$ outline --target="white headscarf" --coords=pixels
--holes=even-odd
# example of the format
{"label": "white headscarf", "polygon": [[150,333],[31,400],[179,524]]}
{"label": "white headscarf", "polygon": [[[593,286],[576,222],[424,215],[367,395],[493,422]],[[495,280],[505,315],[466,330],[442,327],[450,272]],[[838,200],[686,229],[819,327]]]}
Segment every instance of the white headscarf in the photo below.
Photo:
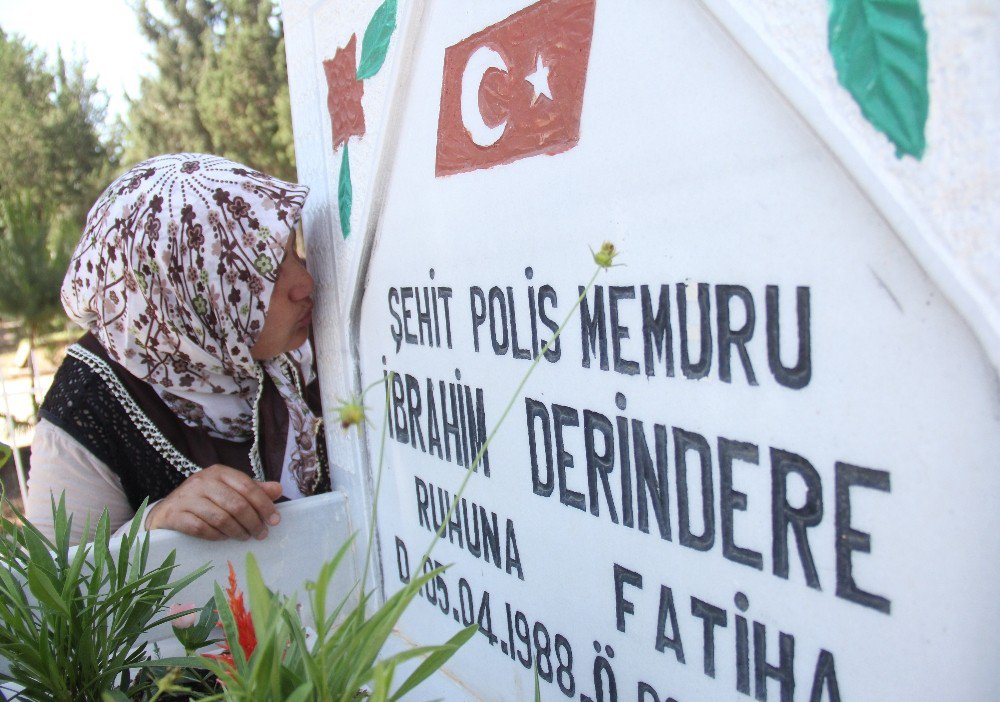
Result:
{"label": "white headscarf", "polygon": [[[261,477],[255,413],[264,373],[274,381],[290,413],[282,483],[287,498],[310,494],[319,476],[315,441],[320,421],[309,409],[288,371],[285,356],[257,363],[249,353],[261,331],[288,238],[297,223],[309,188],[283,181],[220,157],[201,154],[170,154],[156,157],[137,165],[113,182],[94,205],[62,286],[62,302],[70,318],[94,334],[110,356],[137,377],[147,382],[188,426],[205,428],[212,436],[233,440],[254,440],[250,463]],[[304,348],[302,354],[311,360],[311,350]]]}

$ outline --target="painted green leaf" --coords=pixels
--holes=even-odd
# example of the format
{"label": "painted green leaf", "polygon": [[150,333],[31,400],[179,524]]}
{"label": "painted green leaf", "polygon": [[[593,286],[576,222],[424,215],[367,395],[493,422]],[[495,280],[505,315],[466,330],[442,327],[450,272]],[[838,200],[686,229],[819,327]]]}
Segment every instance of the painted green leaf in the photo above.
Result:
{"label": "painted green leaf", "polygon": [[926,147],[924,132],[929,104],[927,80],[927,37],[918,0],[832,0],[829,24],[829,46],[840,82],[852,95],[868,121],[879,130],[886,134],[896,147],[896,157],[901,158],[905,153],[920,159]]}
{"label": "painted green leaf", "polygon": [[345,142],[343,149],[342,160],[339,179],[338,194],[338,200],[340,221],[343,238],[346,239],[350,234],[350,219],[352,207],[353,189],[352,190],[348,150],[348,146]]}
{"label": "painted green leaf", "polygon": [[364,80],[376,74],[382,66],[386,57],[391,36],[396,27],[396,0],[385,0],[375,11],[366,29],[362,43],[361,56],[357,72],[357,79]]}

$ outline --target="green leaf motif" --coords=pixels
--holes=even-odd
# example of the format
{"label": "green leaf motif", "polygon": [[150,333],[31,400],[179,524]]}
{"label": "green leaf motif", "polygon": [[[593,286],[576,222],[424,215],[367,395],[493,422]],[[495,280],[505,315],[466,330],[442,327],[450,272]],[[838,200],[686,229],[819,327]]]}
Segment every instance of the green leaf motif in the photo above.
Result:
{"label": "green leaf motif", "polygon": [[353,190],[351,181],[348,146],[345,142],[343,150],[340,172],[338,191],[338,199],[340,222],[343,238],[347,239],[350,234],[350,219],[352,207]]}
{"label": "green leaf motif", "polygon": [[362,80],[372,77],[379,71],[385,61],[391,36],[396,27],[396,0],[385,0],[375,11],[367,27],[363,38],[360,62],[357,71],[357,79]]}
{"label": "green leaf motif", "polygon": [[851,94],[870,123],[888,136],[895,146],[897,159],[908,153],[919,160],[926,147],[924,132],[929,106],[928,84],[927,37],[918,0],[832,0],[829,24],[829,47],[837,72],[839,81]]}

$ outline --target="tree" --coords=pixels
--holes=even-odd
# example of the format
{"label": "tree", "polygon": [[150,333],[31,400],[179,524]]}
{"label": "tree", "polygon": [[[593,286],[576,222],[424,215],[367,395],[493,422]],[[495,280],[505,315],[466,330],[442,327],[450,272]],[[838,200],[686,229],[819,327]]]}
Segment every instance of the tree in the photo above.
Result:
{"label": "tree", "polygon": [[54,89],[54,80],[44,67],[44,60],[34,48],[20,41],[18,37],[10,37],[0,29],[0,198],[21,190],[38,190],[40,183],[35,173],[38,165],[46,161],[44,135],[37,120],[49,110],[48,96]]}
{"label": "tree", "polygon": [[214,149],[226,149],[227,156],[288,179],[294,179],[295,173],[283,32],[275,7],[270,0],[228,0],[224,5],[225,32],[215,35],[216,50],[210,54],[199,84],[198,104],[204,122],[212,135]]}
{"label": "tree", "polygon": [[216,153],[291,180],[295,175],[289,98],[281,21],[273,0],[164,0],[160,17],[151,12],[148,0],[142,0],[137,9],[141,29],[154,46],[153,59],[159,75],[142,80],[140,97],[132,102],[129,114],[128,158],[136,161],[159,153],[186,150]]}
{"label": "tree", "polygon": [[45,201],[63,203],[64,207],[55,207],[56,213],[64,209],[71,222],[78,224],[78,233],[82,231],[87,213],[105,187],[118,173],[120,146],[112,141],[114,133],[105,138],[102,134],[107,115],[107,97],[97,89],[96,81],[85,76],[82,63],[67,65],[60,52],[56,60],[53,106],[45,126],[47,151],[46,174],[49,187]]}
{"label": "tree", "polygon": [[116,169],[118,149],[102,133],[108,100],[86,76],[81,63],[68,64],[58,53],[54,68],[48,68],[44,55],[25,41],[0,29],[0,314],[23,321],[22,334],[28,337],[33,399],[35,403],[33,349],[38,331],[62,313],[59,291],[73,248],[83,229],[88,210]]}
{"label": "tree", "polygon": [[207,152],[212,150],[211,136],[201,119],[197,104],[197,87],[205,65],[207,51],[213,51],[211,37],[220,26],[220,12],[214,0],[162,0],[163,18],[151,12],[148,0],[141,0],[136,7],[140,30],[153,46],[152,60],[157,74],[140,80],[140,97],[130,101],[126,142],[126,161],[133,163],[161,153],[181,151]]}
{"label": "tree", "polygon": [[44,55],[25,41],[0,29],[0,314],[23,321],[22,331],[32,350],[38,331],[62,313],[59,291],[73,248],[83,229],[88,210],[117,166],[117,149],[101,135],[108,102],[93,80],[87,78],[81,64],[69,64],[58,54],[54,68],[48,68]]}
{"label": "tree", "polygon": [[[0,198],[0,313],[21,319],[31,348],[41,327],[61,313],[60,288],[79,235],[74,222],[65,215],[58,214],[50,205],[39,203],[30,193],[23,192]],[[32,400],[36,403],[34,383],[35,374],[32,362]]]}
{"label": "tree", "polygon": [[27,192],[36,203],[45,202],[50,209],[68,217],[82,230],[86,213],[117,165],[117,149],[101,134],[106,114],[107,99],[97,88],[96,81],[86,78],[81,64],[67,64],[59,54],[54,69],[47,68],[44,55],[15,35],[8,35],[0,28],[0,197],[14,197]]}

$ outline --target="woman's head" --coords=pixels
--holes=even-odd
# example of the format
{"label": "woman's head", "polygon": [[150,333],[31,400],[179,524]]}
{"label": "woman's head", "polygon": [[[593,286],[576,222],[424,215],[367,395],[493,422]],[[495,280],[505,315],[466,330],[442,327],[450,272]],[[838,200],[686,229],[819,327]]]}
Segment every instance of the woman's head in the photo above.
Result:
{"label": "woman's head", "polygon": [[314,281],[306,268],[304,259],[299,252],[299,232],[293,231],[286,245],[284,258],[278,269],[263,326],[251,350],[251,356],[256,359],[267,359],[300,347],[307,340],[312,317]]}
{"label": "woman's head", "polygon": [[[243,406],[257,388],[255,360],[273,357],[304,341],[308,331],[303,318],[311,305],[312,281],[294,252],[295,230],[309,188],[286,182],[220,157],[201,154],[171,154],[153,158],[136,166],[112,182],[94,206],[62,287],[62,301],[70,317],[96,335],[110,355],[135,375],[152,384],[187,420],[198,421],[204,393],[235,397]],[[209,427],[219,435],[245,434],[248,416],[234,407]]]}

